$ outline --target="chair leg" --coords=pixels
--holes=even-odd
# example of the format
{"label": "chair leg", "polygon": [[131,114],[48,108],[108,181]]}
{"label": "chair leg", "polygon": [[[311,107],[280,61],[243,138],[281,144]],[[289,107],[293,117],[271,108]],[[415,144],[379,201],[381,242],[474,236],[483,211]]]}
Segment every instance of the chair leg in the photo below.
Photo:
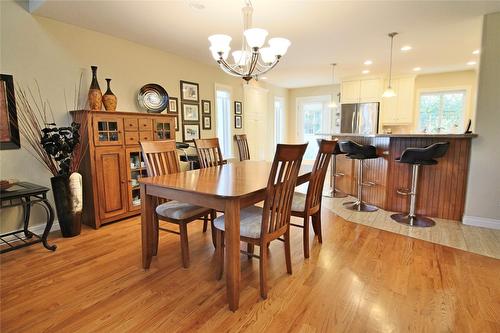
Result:
{"label": "chair leg", "polygon": [[216,242],[215,240],[216,246],[216,279],[219,280],[221,279],[223,274],[224,260],[224,235],[223,231],[215,229],[216,237]]}
{"label": "chair leg", "polygon": [[183,265],[184,268],[188,268],[190,264],[189,254],[188,237],[187,228],[187,224],[185,223],[181,223],[179,224],[180,232],[181,252]]}
{"label": "chair leg", "polygon": [[292,274],[291,254],[290,243],[290,231],[288,230],[284,235],[284,246],[286,263],[287,271],[288,274]]}
{"label": "chair leg", "polygon": [[153,251],[152,255],[155,256],[156,256],[158,252],[159,238],[159,220],[157,215],[155,214],[154,213],[153,223],[154,221],[153,232],[154,230],[153,243]]}
{"label": "chair leg", "polygon": [[318,237],[318,242],[321,243],[322,243],[322,236],[321,217],[321,208],[312,218],[313,224],[315,231],[315,232]]}
{"label": "chair leg", "polygon": [[248,259],[252,259],[253,257],[253,256],[249,254],[254,254],[254,244],[250,243],[247,243],[247,252],[249,253],[248,255]]}
{"label": "chair leg", "polygon": [[212,242],[214,246],[214,249],[216,246],[216,229],[214,225],[214,221],[217,216],[215,209],[210,212],[211,230],[212,238]]}
{"label": "chair leg", "polygon": [[304,256],[305,258],[309,258],[309,217],[307,214],[304,218],[303,227],[303,244]]}
{"label": "chair leg", "polygon": [[260,288],[261,298],[263,299],[267,299],[267,291],[268,293],[267,284],[267,255],[268,255],[266,250],[267,248],[267,244],[262,244],[260,248],[261,251],[260,256],[260,265],[259,269],[260,273]]}
{"label": "chair leg", "polygon": [[203,218],[203,232],[204,234],[207,230],[208,224],[208,215],[205,215]]}

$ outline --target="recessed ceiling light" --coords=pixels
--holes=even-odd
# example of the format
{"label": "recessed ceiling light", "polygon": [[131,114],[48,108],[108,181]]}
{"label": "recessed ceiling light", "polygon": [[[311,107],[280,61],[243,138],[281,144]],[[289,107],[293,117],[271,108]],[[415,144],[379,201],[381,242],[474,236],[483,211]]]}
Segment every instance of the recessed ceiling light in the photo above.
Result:
{"label": "recessed ceiling light", "polygon": [[476,55],[480,53],[480,51],[481,50],[477,49],[473,51],[472,54]]}
{"label": "recessed ceiling light", "polygon": [[400,50],[404,52],[409,51],[413,48],[412,47],[408,45],[406,45],[402,47],[401,48]]}
{"label": "recessed ceiling light", "polygon": [[373,63],[373,61],[371,60],[366,60],[364,63],[364,65],[372,65]]}
{"label": "recessed ceiling light", "polygon": [[363,69],[362,74],[367,74],[371,72],[368,70],[364,70]]}
{"label": "recessed ceiling light", "polygon": [[412,71],[421,71],[421,67],[416,67],[412,69],[414,70]]}
{"label": "recessed ceiling light", "polygon": [[259,79],[263,80],[267,80],[268,78],[264,76],[265,77],[260,77]]}
{"label": "recessed ceiling light", "polygon": [[470,61],[466,63],[468,64],[467,65],[473,66],[471,65],[475,65],[478,63],[475,61]]}
{"label": "recessed ceiling light", "polygon": [[190,7],[197,10],[201,10],[205,9],[205,5],[199,1],[193,0],[192,0],[188,2],[189,6]]}

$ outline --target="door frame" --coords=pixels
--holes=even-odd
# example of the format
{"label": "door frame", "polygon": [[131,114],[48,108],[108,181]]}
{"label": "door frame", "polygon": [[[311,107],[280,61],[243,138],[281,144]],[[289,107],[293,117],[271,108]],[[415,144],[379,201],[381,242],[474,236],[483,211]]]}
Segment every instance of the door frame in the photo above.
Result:
{"label": "door frame", "polygon": [[[318,96],[296,97],[296,126],[295,130],[297,141],[301,142],[304,140],[303,133],[301,133],[300,129],[303,128],[303,120],[301,116],[301,105],[307,102],[311,102],[320,100],[328,109],[328,104],[331,103],[331,95],[318,95]],[[333,127],[332,120],[332,115],[330,112],[329,116],[330,130],[331,131]]]}

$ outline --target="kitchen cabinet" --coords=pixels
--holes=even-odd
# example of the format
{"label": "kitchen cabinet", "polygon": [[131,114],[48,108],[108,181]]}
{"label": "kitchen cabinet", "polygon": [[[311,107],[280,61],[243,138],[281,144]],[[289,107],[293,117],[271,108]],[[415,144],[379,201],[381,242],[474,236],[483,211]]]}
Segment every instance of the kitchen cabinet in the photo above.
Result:
{"label": "kitchen cabinet", "polygon": [[[414,77],[403,77],[392,79],[391,84],[397,96],[386,98],[382,98],[380,114],[381,122],[384,125],[407,125],[413,123],[414,101]],[[385,81],[385,86],[388,86],[388,80]]]}
{"label": "kitchen cabinet", "polygon": [[370,79],[352,80],[347,81],[343,81],[341,85],[341,103],[345,104],[348,103],[360,103],[379,102],[381,98],[382,92],[382,80],[374,78]]}
{"label": "kitchen cabinet", "polygon": [[71,111],[73,119],[87,118],[88,127],[87,134],[82,139],[87,140],[88,148],[83,158],[80,170],[83,179],[84,195],[84,203],[83,222],[95,228],[99,228],[103,224],[113,222],[131,216],[140,214],[140,192],[137,179],[146,175],[139,142],[142,141],[175,139],[175,116],[170,115],[123,112],[89,111]]}

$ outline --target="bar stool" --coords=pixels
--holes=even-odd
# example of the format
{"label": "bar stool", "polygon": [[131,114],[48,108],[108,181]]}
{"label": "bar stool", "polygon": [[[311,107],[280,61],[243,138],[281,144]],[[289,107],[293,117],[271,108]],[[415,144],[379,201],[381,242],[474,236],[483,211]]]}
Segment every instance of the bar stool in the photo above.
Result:
{"label": "bar stool", "polygon": [[379,157],[376,152],[376,147],[371,145],[362,145],[357,143],[353,141],[343,141],[338,143],[339,145],[341,152],[346,153],[348,158],[358,160],[357,194],[357,200],[353,202],[347,202],[343,205],[348,209],[358,211],[369,212],[373,212],[379,210],[375,206],[364,203],[362,199],[362,186],[371,186],[376,185],[372,182],[363,182],[363,168],[364,160],[377,158]]}
{"label": "bar stool", "polygon": [[392,219],[399,223],[411,226],[424,227],[430,227],[435,225],[435,222],[431,219],[427,217],[418,215],[415,214],[417,189],[419,168],[422,165],[435,165],[439,163],[434,159],[444,156],[447,151],[449,146],[449,142],[438,142],[423,148],[408,148],[404,150],[400,158],[396,158],[396,162],[411,164],[412,166],[412,175],[411,190],[397,190],[398,194],[410,196],[410,204],[409,213],[399,213],[390,215]]}
{"label": "bar stool", "polygon": [[[336,156],[341,154],[345,154],[345,153],[341,151],[337,139],[335,139],[336,143],[332,155],[332,162],[330,168],[330,186],[331,188],[329,197],[336,198],[343,198],[347,197],[347,194],[336,188],[336,178],[339,177],[345,176],[345,174],[340,172],[337,172],[336,165]],[[318,146],[320,146],[321,142],[324,139],[317,139]]]}

